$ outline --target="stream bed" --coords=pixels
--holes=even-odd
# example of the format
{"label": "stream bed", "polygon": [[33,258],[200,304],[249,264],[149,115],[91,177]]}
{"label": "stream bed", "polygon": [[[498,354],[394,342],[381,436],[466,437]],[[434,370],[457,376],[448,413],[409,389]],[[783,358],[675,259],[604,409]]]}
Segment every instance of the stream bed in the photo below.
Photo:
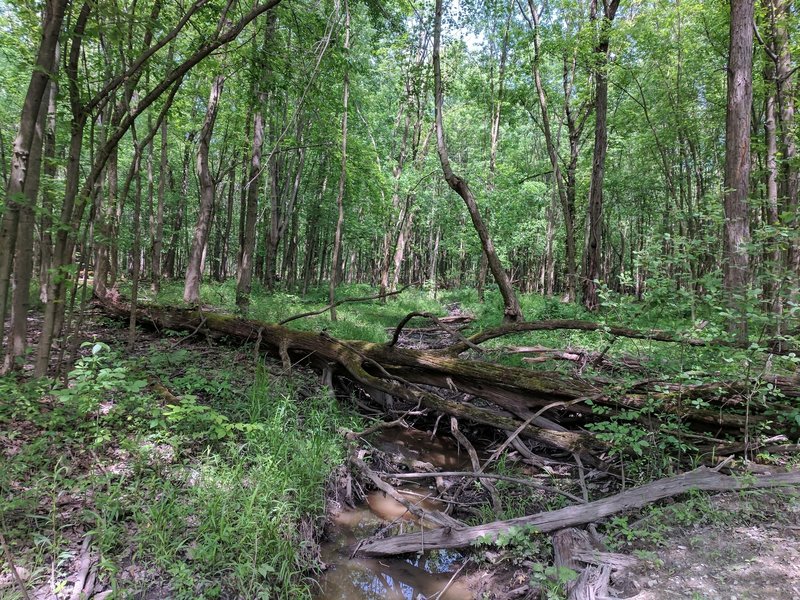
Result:
{"label": "stream bed", "polygon": [[[349,558],[359,540],[369,537],[387,524],[400,520],[410,529],[416,526],[404,506],[379,491],[370,491],[365,503],[353,509],[345,508],[333,517],[327,530],[328,538],[322,546],[322,559],[329,567],[319,580],[319,588],[315,597],[320,600],[416,600],[421,594],[425,599],[433,596],[439,600],[463,600],[473,597],[459,577],[452,582],[443,595],[438,595],[448,584],[463,563],[463,555],[453,551],[432,551],[404,558]],[[386,430],[370,440],[376,449],[414,461],[428,462],[437,467],[447,470],[469,469],[469,459],[466,453],[460,453],[456,444],[447,438],[432,438],[429,434],[413,429]],[[437,495],[432,479],[423,483],[405,483],[397,489],[410,501],[418,502],[425,508],[442,510],[444,505],[425,497]]]}

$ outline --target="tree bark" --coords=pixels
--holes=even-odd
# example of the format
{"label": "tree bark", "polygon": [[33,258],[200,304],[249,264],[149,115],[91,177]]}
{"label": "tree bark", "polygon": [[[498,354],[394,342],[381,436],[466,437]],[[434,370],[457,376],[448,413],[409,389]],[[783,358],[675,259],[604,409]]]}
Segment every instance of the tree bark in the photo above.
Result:
{"label": "tree bark", "polygon": [[168,122],[166,118],[161,123],[161,136],[158,193],[157,206],[155,217],[155,224],[152,234],[152,253],[151,262],[152,274],[151,289],[154,294],[159,294],[162,276],[162,258],[164,210],[168,164]]}
{"label": "tree bark", "polygon": [[[27,331],[28,311],[30,303],[30,285],[33,269],[33,239],[36,201],[39,192],[43,146],[43,132],[48,109],[48,104],[41,102],[29,156],[24,186],[24,201],[20,203],[14,262],[12,303],[8,347],[0,373],[7,373],[18,366],[17,361],[24,356],[27,346]],[[56,84],[50,81],[48,87]]]}
{"label": "tree bark", "polygon": [[723,281],[728,303],[735,315],[729,319],[729,329],[741,344],[749,338],[745,305],[749,278],[749,256],[747,246],[750,240],[749,213],[747,201],[749,193],[753,47],[754,0],[731,0],[729,59],[727,73],[727,97],[724,190],[724,212],[725,218],[723,248]]}
{"label": "tree bark", "polygon": [[200,202],[197,221],[194,230],[186,271],[183,299],[186,303],[196,304],[200,303],[199,288],[202,275],[201,268],[203,255],[207,244],[215,192],[215,186],[210,169],[209,158],[210,144],[218,111],[220,98],[224,87],[225,73],[219,73],[214,79],[211,87],[206,114],[199,138],[199,145],[196,168],[199,182]]}
{"label": "tree bark", "polygon": [[29,173],[31,151],[36,135],[36,130],[41,107],[48,83],[52,78],[56,63],[59,35],[67,4],[67,0],[49,0],[46,5],[42,33],[42,37],[21,111],[19,131],[14,141],[11,164],[6,191],[6,208],[0,222],[0,354],[3,354],[3,335],[5,328],[6,313],[19,225],[20,204],[26,201],[23,195],[26,179]]}
{"label": "tree bark", "polygon": [[479,237],[491,271],[500,289],[504,304],[504,322],[516,322],[524,320],[521,308],[508,276],[499,259],[488,231],[482,219],[473,194],[466,181],[454,173],[451,167],[445,140],[443,120],[443,89],[440,54],[441,38],[442,0],[437,0],[435,10],[433,59],[435,86],[435,113],[437,148],[445,179],[452,190],[459,194],[466,204],[476,231]]}
{"label": "tree bark", "polygon": [[[595,83],[595,132],[594,147],[587,219],[587,238],[583,274],[583,304],[589,310],[599,309],[598,288],[597,283],[601,276],[603,204],[603,187],[605,163],[607,147],[608,74],[609,31],[619,5],[619,0],[603,3],[604,11],[600,19],[597,44],[594,50],[595,67],[593,72]],[[592,21],[597,21],[597,0],[592,0]]]}
{"label": "tree bark", "polygon": [[[331,271],[329,285],[330,319],[335,322],[337,318],[335,304],[335,292],[338,278],[344,219],[344,199],[346,184],[348,107],[349,103],[349,67],[345,64],[343,87],[343,109],[341,131],[342,138],[341,147],[341,164],[337,202],[337,217],[331,263]],[[346,60],[349,60],[350,42],[350,13],[348,0],[344,0],[345,24],[345,34],[343,50]]]}

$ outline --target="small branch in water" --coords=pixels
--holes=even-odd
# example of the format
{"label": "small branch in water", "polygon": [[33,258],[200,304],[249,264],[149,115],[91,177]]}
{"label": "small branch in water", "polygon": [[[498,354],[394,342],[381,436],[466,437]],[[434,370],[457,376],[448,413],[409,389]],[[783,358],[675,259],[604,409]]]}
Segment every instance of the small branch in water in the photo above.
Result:
{"label": "small branch in water", "polygon": [[468,557],[457,571],[456,571],[448,582],[442,590],[430,596],[430,600],[438,600],[443,597],[443,596],[451,586],[455,580],[461,572],[467,565],[471,561]]}
{"label": "small branch in water", "polygon": [[396,501],[405,507],[411,514],[420,519],[441,527],[449,529],[460,529],[464,527],[463,523],[438,511],[430,511],[423,508],[417,504],[410,502],[401,495],[394,487],[382,480],[378,474],[369,468],[363,460],[356,456],[351,456],[350,460],[375,486]]}

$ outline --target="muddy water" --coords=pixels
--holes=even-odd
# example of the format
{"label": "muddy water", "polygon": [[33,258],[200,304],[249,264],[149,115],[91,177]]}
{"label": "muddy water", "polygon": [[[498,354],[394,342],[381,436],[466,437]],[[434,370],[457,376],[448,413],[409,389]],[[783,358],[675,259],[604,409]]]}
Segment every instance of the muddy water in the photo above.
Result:
{"label": "muddy water", "polygon": [[[371,535],[382,527],[398,519],[402,521],[404,530],[410,530],[416,526],[403,506],[380,492],[371,492],[364,505],[352,510],[345,510],[334,518],[330,531],[330,540],[323,545],[322,558],[330,567],[319,580],[320,588],[315,597],[319,600],[415,600],[421,595],[426,598],[438,593],[446,586],[464,561],[458,552],[435,551],[408,558],[350,559],[350,554],[358,541]],[[373,439],[372,444],[380,450],[402,456],[411,461],[424,461],[446,470],[457,470],[468,467],[469,461],[465,453],[459,453],[455,444],[446,439],[430,439],[429,434],[413,430],[390,430]],[[431,486],[411,482],[399,489],[409,501],[420,503],[425,508],[443,510],[443,505],[425,497],[437,495],[431,479]],[[464,600],[473,596],[457,578],[438,600]]]}

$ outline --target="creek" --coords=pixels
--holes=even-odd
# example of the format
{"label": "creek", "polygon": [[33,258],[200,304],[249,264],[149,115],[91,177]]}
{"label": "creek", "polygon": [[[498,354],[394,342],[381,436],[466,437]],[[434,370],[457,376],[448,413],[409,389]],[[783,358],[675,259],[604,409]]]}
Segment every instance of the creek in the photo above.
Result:
{"label": "creek", "polygon": [[[380,491],[371,491],[363,504],[353,509],[344,508],[333,517],[327,530],[328,538],[322,547],[322,559],[329,566],[320,579],[316,600],[416,600],[419,596],[441,600],[461,600],[473,597],[459,577],[454,580],[443,595],[437,595],[446,587],[463,563],[464,558],[460,553],[451,551],[432,551],[404,558],[349,558],[359,540],[369,537],[391,523],[401,522],[404,530],[408,531],[417,526],[413,518],[402,505]],[[370,443],[378,450],[412,461],[423,461],[445,470],[470,469],[468,457],[451,439],[436,437],[432,440],[429,434],[414,429],[391,429],[371,438]],[[443,510],[445,505],[433,499],[437,494],[435,486],[408,482],[397,488],[410,502],[419,503],[423,508]]]}

